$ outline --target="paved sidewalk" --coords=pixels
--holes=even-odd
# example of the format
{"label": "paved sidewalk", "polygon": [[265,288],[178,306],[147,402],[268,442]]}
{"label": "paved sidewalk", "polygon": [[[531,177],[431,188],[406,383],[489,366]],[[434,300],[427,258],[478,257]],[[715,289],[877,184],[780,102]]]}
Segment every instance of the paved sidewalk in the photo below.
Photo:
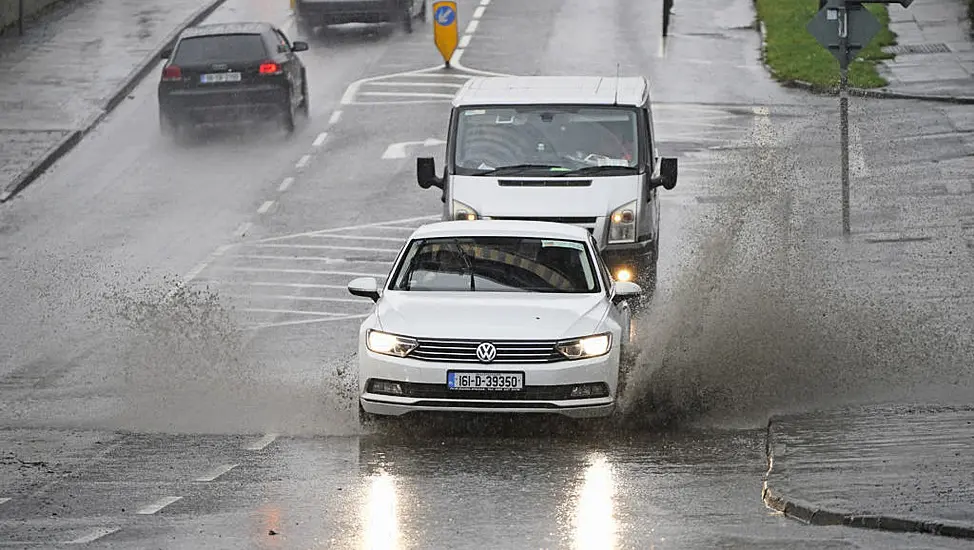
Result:
{"label": "paved sidewalk", "polygon": [[0,179],[0,200],[3,200],[4,190],[75,133],[85,130],[102,112],[118,90],[167,40],[168,35],[202,9],[212,4],[213,0],[169,0],[153,3],[142,0],[91,0],[70,3],[27,28],[24,38],[10,32],[0,40]]}
{"label": "paved sidewalk", "polygon": [[[974,409],[874,407],[775,419],[769,426],[771,467],[766,481],[771,494],[791,503],[794,514],[816,524],[860,524],[865,527],[880,520],[887,526],[907,531],[931,531],[966,538],[974,537]],[[879,516],[872,519],[845,519],[840,516]],[[809,515],[818,512],[814,519]]]}
{"label": "paved sidewalk", "polygon": [[974,42],[964,0],[915,0],[908,9],[895,4],[889,6],[890,28],[897,36],[897,45],[885,49],[891,53],[896,53],[896,58],[880,65],[880,72],[890,83],[884,90],[896,93],[923,96],[941,96],[974,98]]}

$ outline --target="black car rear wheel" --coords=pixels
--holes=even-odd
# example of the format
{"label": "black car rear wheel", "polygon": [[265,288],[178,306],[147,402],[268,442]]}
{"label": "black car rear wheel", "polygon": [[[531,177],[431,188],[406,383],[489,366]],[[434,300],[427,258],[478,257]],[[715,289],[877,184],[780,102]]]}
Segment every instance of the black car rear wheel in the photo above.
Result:
{"label": "black car rear wheel", "polygon": [[293,134],[295,130],[295,112],[289,93],[283,105],[281,105],[281,119],[280,123],[282,128],[287,135]]}
{"label": "black car rear wheel", "polygon": [[310,111],[310,99],[308,93],[308,88],[305,71],[302,71],[302,100],[300,108],[301,114],[305,117],[309,117]]}

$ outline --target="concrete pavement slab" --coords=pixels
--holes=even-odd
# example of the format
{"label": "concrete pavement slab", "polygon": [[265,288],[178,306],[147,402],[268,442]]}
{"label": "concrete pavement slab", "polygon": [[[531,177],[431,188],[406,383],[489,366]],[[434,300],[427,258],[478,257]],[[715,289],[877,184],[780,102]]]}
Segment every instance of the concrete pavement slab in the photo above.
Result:
{"label": "concrete pavement slab", "polygon": [[174,39],[179,30],[201,20],[221,4],[223,0],[172,0],[160,5],[147,5],[136,0],[121,1],[94,0],[67,5],[29,28],[23,37],[9,36],[0,39],[0,102],[0,130],[4,135],[4,145],[0,150],[0,201],[6,201],[37,177],[55,158],[65,153],[131,90],[158,61],[159,52]]}
{"label": "concrete pavement slab", "polygon": [[804,415],[785,416],[772,419],[768,429],[769,466],[764,497],[772,507],[816,524],[846,525],[935,534],[974,539],[974,454],[974,409],[941,407],[875,406]]}

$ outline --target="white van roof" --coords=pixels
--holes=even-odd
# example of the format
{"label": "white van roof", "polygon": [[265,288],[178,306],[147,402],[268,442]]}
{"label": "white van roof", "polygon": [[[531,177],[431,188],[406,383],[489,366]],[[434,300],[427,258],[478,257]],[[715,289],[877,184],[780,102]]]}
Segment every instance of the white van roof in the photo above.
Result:
{"label": "white van roof", "polygon": [[453,100],[454,107],[482,105],[568,104],[640,106],[647,103],[649,98],[649,80],[644,77],[551,76],[514,76],[510,77],[474,77],[465,83]]}

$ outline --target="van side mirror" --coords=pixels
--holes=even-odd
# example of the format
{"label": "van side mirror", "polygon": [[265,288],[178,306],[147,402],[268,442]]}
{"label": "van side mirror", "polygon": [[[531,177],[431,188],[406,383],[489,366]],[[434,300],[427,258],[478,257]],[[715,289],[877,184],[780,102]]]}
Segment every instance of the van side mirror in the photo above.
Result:
{"label": "van side mirror", "polygon": [[672,190],[677,185],[678,167],[678,158],[660,158],[660,176],[653,180],[654,187],[662,186],[665,190]]}
{"label": "van side mirror", "polygon": [[166,48],[161,51],[160,55],[160,59],[166,60],[170,58],[173,52],[173,48]]}
{"label": "van side mirror", "polygon": [[444,183],[442,179],[436,176],[435,158],[431,157],[421,157],[417,159],[417,182],[421,188],[426,189],[434,186],[443,189]]}

